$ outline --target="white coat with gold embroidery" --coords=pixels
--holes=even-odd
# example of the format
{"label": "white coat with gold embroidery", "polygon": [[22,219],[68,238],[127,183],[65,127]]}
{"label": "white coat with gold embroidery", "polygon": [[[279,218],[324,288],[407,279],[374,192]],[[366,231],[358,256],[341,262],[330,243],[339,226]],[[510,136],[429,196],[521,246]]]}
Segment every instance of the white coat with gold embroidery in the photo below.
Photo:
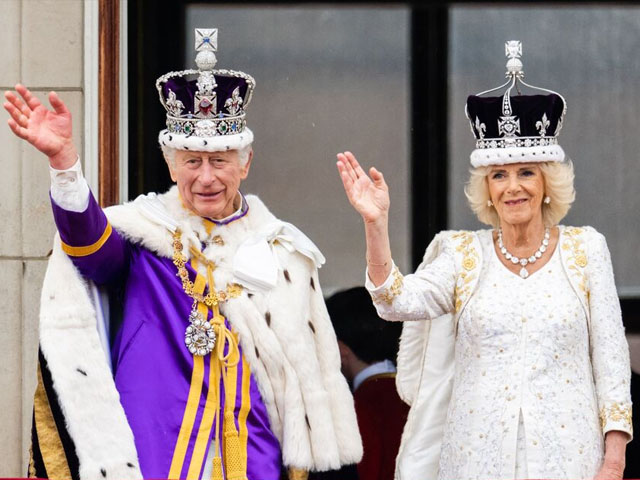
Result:
{"label": "white coat with gold embroidery", "polygon": [[[522,329],[520,334],[478,338],[458,321],[476,315],[470,302],[485,279],[488,259],[495,254],[490,231],[440,233],[428,248],[423,262],[415,274],[403,276],[395,268],[385,283],[377,288],[367,284],[379,314],[388,320],[405,321],[398,360],[398,389],[402,398],[412,405],[398,458],[396,478],[403,480],[418,478],[456,479],[513,478],[516,453],[516,435],[521,408],[530,427],[544,425],[537,440],[532,435],[526,449],[530,462],[529,475],[536,478],[581,478],[598,468],[602,458],[603,434],[612,429],[631,433],[631,404],[629,394],[629,359],[608,250],[603,236],[590,227],[572,228],[560,227],[559,252],[567,294],[538,299],[556,305],[574,302],[582,320],[564,332],[562,322],[552,333],[543,318],[531,318],[528,322],[541,328]],[[528,359],[530,370],[514,368],[517,357]],[[552,464],[545,451],[551,447],[559,461]],[[563,348],[566,337],[573,335],[574,349]],[[514,291],[495,292],[502,300],[510,298]],[[492,456],[484,451],[492,438]],[[486,391],[501,393],[487,396]],[[500,346],[493,340],[500,336]]]}

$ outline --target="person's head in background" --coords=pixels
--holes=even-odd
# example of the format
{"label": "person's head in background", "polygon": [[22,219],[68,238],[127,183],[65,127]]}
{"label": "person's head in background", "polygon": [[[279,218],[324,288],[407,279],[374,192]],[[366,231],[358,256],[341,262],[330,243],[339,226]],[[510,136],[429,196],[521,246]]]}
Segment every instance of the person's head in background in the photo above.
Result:
{"label": "person's head in background", "polygon": [[341,358],[342,372],[350,383],[359,372],[371,365],[388,360],[395,363],[398,350],[399,340],[402,326],[400,322],[388,322],[378,317],[369,294],[364,287],[355,287],[350,289],[337,292],[327,299],[327,308],[337,337]]}

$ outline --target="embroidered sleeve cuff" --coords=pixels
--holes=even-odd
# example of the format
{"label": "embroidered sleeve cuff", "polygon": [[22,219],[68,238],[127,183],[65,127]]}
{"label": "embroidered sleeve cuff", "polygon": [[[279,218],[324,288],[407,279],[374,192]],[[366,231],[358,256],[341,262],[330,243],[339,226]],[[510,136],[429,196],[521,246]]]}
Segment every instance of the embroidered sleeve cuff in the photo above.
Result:
{"label": "embroidered sleeve cuff", "polygon": [[600,418],[603,434],[605,434],[609,431],[616,430],[628,433],[631,437],[633,436],[632,415],[632,410],[631,405],[626,403],[611,402],[606,404],[600,410]]}
{"label": "embroidered sleeve cuff", "polygon": [[377,287],[376,288],[369,278],[368,269],[366,271],[366,275],[365,286],[369,292],[375,305],[384,303],[388,305],[392,304],[395,297],[401,294],[403,283],[403,277],[394,262],[391,271],[384,283]]}
{"label": "embroidered sleeve cuff", "polygon": [[90,245],[84,246],[73,246],[69,245],[62,241],[61,242],[61,246],[63,251],[68,255],[74,257],[82,257],[91,255],[95,253],[100,250],[107,241],[112,233],[112,229],[111,224],[107,223],[104,231],[100,238],[94,243]]}

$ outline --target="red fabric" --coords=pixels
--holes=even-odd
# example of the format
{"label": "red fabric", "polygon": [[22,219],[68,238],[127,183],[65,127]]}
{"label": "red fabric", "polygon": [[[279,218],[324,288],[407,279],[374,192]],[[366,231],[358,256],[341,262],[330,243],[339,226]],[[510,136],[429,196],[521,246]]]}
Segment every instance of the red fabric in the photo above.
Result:
{"label": "red fabric", "polygon": [[359,480],[393,480],[395,461],[399,448],[402,431],[407,419],[409,406],[400,399],[396,390],[394,374],[382,374],[372,376],[364,381],[354,393],[355,408],[359,427],[363,442],[364,454],[361,462],[357,465]]}

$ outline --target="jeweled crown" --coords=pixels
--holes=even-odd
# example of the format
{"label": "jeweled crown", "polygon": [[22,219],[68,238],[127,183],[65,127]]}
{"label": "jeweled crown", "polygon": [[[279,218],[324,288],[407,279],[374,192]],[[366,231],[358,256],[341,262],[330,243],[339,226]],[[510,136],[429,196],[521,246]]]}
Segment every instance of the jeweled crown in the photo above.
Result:
{"label": "jeweled crown", "polygon": [[158,78],[156,84],[160,100],[166,111],[166,130],[160,132],[159,143],[181,149],[191,149],[207,151],[241,148],[253,140],[253,135],[246,125],[245,110],[251,100],[256,81],[248,74],[239,71],[220,69],[215,71],[218,29],[199,29],[195,30],[195,49],[198,53],[195,60],[198,69],[192,69],[170,72]]}
{"label": "jeweled crown", "polygon": [[[563,161],[566,155],[558,143],[557,137],[561,129],[566,111],[566,102],[562,96],[554,91],[529,85],[524,80],[522,58],[522,44],[518,41],[508,41],[505,45],[505,53],[508,58],[506,76],[508,81],[500,86],[468,97],[465,112],[476,140],[476,148],[471,155],[471,162],[474,167],[489,165],[528,162]],[[519,83],[544,93],[537,95],[520,95]],[[504,96],[498,97],[482,96],[499,90],[507,86]],[[518,95],[511,95],[514,87]]]}

